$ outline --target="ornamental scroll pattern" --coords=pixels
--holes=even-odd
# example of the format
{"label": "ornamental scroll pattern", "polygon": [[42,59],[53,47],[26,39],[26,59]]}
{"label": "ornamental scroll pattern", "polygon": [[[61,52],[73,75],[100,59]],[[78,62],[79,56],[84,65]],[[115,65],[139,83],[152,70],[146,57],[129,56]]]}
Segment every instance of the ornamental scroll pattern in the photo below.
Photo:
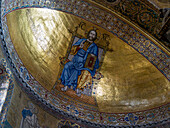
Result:
{"label": "ornamental scroll pattern", "polygon": [[132,21],[138,25],[143,28],[156,37],[160,36],[159,35],[159,32],[161,28],[162,17],[161,19],[159,10],[146,0],[117,0],[114,2],[109,2],[106,0],[100,1],[102,0],[92,0],[114,11],[115,12],[119,13],[119,14],[127,19]]}
{"label": "ornamental scroll pattern", "polygon": [[[170,80],[169,72],[168,55],[160,48],[148,38],[142,34],[137,30],[128,24],[123,21],[115,15],[113,15],[95,6],[95,7],[88,3],[84,1],[74,0],[71,1],[61,0],[52,1],[48,0],[41,1],[35,0],[23,0],[13,1],[15,0],[7,1],[3,0],[2,3],[2,14],[1,12],[2,20],[3,32],[5,40],[3,43],[4,47],[9,54],[8,56],[15,68],[17,73],[16,74],[22,78],[23,88],[27,89],[40,100],[43,104],[48,105],[51,110],[59,111],[68,116],[75,119],[83,121],[87,123],[90,122],[100,127],[104,125],[115,126],[143,125],[150,124],[160,121],[167,121],[169,117],[168,112],[169,105],[165,105],[161,107],[153,109],[139,112],[116,114],[100,113],[97,108],[81,105],[83,104],[76,104],[75,101],[70,101],[66,98],[61,95],[58,95],[55,97],[49,92],[46,91],[28,72],[19,58],[14,48],[10,38],[7,24],[5,15],[11,11],[21,8],[30,7],[35,7],[55,9],[73,14],[85,19],[102,27],[116,35],[144,56],[153,64]],[[90,11],[86,11],[87,8]],[[66,114],[69,113],[69,115]]]}

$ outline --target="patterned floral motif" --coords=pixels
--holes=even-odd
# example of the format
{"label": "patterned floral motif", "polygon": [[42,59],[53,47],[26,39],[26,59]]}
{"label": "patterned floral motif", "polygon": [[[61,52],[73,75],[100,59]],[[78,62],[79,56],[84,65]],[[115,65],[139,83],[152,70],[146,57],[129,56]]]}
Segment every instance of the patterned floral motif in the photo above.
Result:
{"label": "patterned floral motif", "polygon": [[79,113],[75,106],[72,105],[68,105],[66,108],[68,112],[69,113],[73,115],[78,116],[79,114]]}
{"label": "patterned floral motif", "polygon": [[104,2],[100,0],[92,0],[103,5],[114,11],[119,13],[124,17],[134,22],[138,25],[143,28],[149,32],[153,35],[157,37],[160,30],[160,27],[159,27],[162,21],[161,17],[160,19],[160,14],[159,10],[146,0],[125,0],[117,1],[117,3],[113,5],[107,2]]}
{"label": "patterned floral motif", "polygon": [[135,115],[133,113],[129,113],[129,115],[128,113],[124,120],[126,121],[131,125],[135,125],[137,122],[139,118]]}
{"label": "patterned floral motif", "polygon": [[21,66],[23,67],[20,67],[20,73],[23,78],[28,81],[29,81],[29,76],[27,71],[25,67]]}
{"label": "patterned floral motif", "polygon": [[79,125],[70,121],[65,120],[67,121],[63,120],[61,120],[58,125],[58,128],[81,128]]}
{"label": "patterned floral motif", "polygon": [[108,118],[109,122],[113,122],[117,120],[113,117],[110,117]]}

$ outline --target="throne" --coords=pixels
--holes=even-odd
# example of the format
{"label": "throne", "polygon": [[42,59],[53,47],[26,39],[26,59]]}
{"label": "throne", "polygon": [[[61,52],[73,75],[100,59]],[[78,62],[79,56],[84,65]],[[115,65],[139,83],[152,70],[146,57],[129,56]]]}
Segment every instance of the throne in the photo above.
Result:
{"label": "throne", "polygon": [[[89,69],[92,70],[94,69],[94,66],[97,59],[99,60],[99,70],[98,68],[96,72],[98,72],[100,69],[103,59],[108,47],[108,42],[107,42],[102,39],[100,39],[96,44],[98,47],[98,59],[97,57],[90,54],[88,54],[84,67]],[[96,73],[94,77],[92,77],[90,72],[86,70],[82,70],[81,73],[82,74],[78,76],[77,88],[82,90],[83,92],[86,87],[87,90],[87,88],[91,90],[92,90],[92,87],[93,79],[96,78]],[[73,46],[79,39],[84,38],[80,35],[76,34],[77,35],[73,36],[71,45],[70,46],[68,51],[69,51],[67,55],[65,56],[67,57],[64,57],[60,58],[60,61],[63,66],[64,68],[64,66],[67,62],[72,61],[72,60],[74,56],[77,52],[78,51],[78,47],[74,46]]]}

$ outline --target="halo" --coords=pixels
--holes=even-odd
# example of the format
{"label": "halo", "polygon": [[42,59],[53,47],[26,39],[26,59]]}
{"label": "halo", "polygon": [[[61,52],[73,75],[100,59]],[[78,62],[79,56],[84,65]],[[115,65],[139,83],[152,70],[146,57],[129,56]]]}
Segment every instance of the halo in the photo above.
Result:
{"label": "halo", "polygon": [[30,101],[28,101],[27,106],[30,110],[31,109],[35,108],[33,103]]}
{"label": "halo", "polygon": [[87,35],[89,31],[93,30],[96,31],[97,35],[97,39],[95,40],[99,40],[101,36],[101,31],[100,33],[99,29],[94,26],[93,27],[86,29],[85,30],[85,35]]}

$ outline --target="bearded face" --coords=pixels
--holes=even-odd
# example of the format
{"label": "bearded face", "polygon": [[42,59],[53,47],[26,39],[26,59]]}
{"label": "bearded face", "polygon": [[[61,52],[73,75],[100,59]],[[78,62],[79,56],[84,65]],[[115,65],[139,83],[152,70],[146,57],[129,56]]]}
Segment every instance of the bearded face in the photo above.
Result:
{"label": "bearded face", "polygon": [[96,31],[92,30],[93,31],[90,31],[87,38],[91,41],[94,41],[95,40],[97,35]]}

